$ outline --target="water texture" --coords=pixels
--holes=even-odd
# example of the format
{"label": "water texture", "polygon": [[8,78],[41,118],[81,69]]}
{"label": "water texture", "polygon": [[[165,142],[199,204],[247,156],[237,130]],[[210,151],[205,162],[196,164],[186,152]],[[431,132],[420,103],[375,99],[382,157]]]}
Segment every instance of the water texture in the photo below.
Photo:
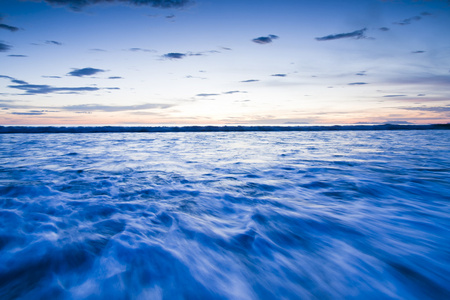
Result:
{"label": "water texture", "polygon": [[374,299],[450,299],[450,131],[441,130],[411,131],[271,132],[219,132],[31,134],[0,134],[0,299]]}

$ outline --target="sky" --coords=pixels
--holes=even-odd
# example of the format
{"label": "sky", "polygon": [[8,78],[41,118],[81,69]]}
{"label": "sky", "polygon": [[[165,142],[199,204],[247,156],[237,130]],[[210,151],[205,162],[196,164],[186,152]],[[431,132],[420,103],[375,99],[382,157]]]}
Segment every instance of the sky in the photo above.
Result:
{"label": "sky", "polygon": [[0,0],[0,125],[118,125],[163,124],[374,124],[382,123],[415,124],[450,123],[450,1],[446,0],[339,0],[308,1],[303,0],[6,0]]}

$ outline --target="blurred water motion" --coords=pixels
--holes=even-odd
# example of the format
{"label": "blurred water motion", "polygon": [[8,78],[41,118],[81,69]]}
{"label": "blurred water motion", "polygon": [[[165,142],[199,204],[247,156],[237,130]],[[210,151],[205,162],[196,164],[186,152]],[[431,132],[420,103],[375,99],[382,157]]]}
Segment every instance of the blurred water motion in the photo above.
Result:
{"label": "blurred water motion", "polygon": [[296,132],[143,133],[59,134],[5,134],[0,137],[0,299],[450,299],[450,209],[450,131],[432,131]]}

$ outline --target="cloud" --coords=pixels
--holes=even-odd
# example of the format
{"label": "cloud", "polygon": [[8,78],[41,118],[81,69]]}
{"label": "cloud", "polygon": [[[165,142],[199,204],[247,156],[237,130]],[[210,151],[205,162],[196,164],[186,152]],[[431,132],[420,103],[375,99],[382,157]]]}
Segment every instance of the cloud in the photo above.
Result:
{"label": "cloud", "polygon": [[399,95],[394,94],[392,95],[388,95],[382,96],[388,98],[403,97],[407,96],[408,95],[403,95],[399,94]]}
{"label": "cloud", "polygon": [[[81,10],[84,7],[91,5],[103,3],[122,3],[130,5],[139,6],[143,6],[145,5],[157,8],[179,8],[185,6],[191,2],[190,0],[43,0],[51,5],[60,6],[67,6],[71,9],[77,11]],[[33,1],[29,0],[27,1]]]}
{"label": "cloud", "polygon": [[367,38],[364,34],[364,32],[368,29],[366,28],[362,28],[364,29],[353,31],[354,32],[336,34],[324,36],[325,37],[320,37],[314,38],[318,41],[326,41],[340,39],[345,38],[349,38],[362,39]]}
{"label": "cloud", "polygon": [[270,76],[277,77],[285,77],[288,75],[286,74],[273,74]]}
{"label": "cloud", "polygon": [[450,112],[450,106],[445,106],[441,107],[406,107],[401,109],[412,110],[424,111],[435,112],[441,113],[444,112]]}
{"label": "cloud", "polygon": [[244,93],[248,93],[245,91],[241,91],[235,90],[233,91],[229,91],[221,93],[224,94],[229,94]]}
{"label": "cloud", "polygon": [[123,77],[117,76],[112,76],[108,77],[108,79],[123,79]]}
{"label": "cloud", "polygon": [[413,51],[410,53],[416,54],[420,54],[425,53],[425,51],[419,50],[417,51]]}
{"label": "cloud", "polygon": [[134,110],[157,109],[165,109],[173,106],[172,105],[166,104],[162,104],[146,103],[148,104],[135,105],[119,106],[115,106],[96,104],[89,104],[73,105],[65,106],[58,108],[67,111],[94,111],[109,112],[130,111]]}
{"label": "cloud", "polygon": [[185,57],[187,55],[183,53],[168,53],[166,54],[165,54],[161,57],[168,59],[181,59]]}
{"label": "cloud", "polygon": [[422,17],[431,16],[432,14],[427,12],[423,12],[419,15],[421,16],[414,16],[403,20],[398,22],[394,22],[393,24],[404,26],[405,25],[409,25],[413,22],[421,21]]}
{"label": "cloud", "polygon": [[195,96],[202,97],[209,97],[214,96],[218,96],[221,94],[216,94],[210,93],[212,94],[204,93],[200,93],[202,94],[198,94]]}
{"label": "cloud", "polygon": [[157,52],[156,50],[141,48],[136,47],[134,48],[129,48],[128,51],[135,52],[146,52],[153,53]]}
{"label": "cloud", "polygon": [[42,76],[43,78],[47,78],[58,79],[62,77],[58,76],[44,76],[46,75]]}
{"label": "cloud", "polygon": [[100,90],[100,88],[94,87],[54,87],[47,85],[24,84],[20,84],[16,85],[10,85],[7,87],[20,90],[25,91],[26,95],[45,94],[66,92],[76,94],[81,92],[90,91],[96,91]]}
{"label": "cloud", "polygon": [[4,52],[9,51],[12,47],[9,45],[5,44],[1,42],[0,43],[0,52]]}
{"label": "cloud", "polygon": [[367,76],[366,71],[362,71],[357,73],[354,75],[362,76],[366,76],[366,74]]}
{"label": "cloud", "polygon": [[88,67],[88,68],[77,69],[73,69],[75,70],[70,72],[66,75],[80,77],[85,76],[89,76],[94,75],[101,72],[105,72],[105,70],[93,68]]}
{"label": "cloud", "polygon": [[40,111],[42,112],[11,112],[11,114],[16,115],[43,115],[46,113],[44,112]]}
{"label": "cloud", "polygon": [[380,27],[379,30],[382,31],[389,31],[390,29],[386,27]]}
{"label": "cloud", "polygon": [[29,57],[26,55],[8,55],[8,57],[13,57],[20,58]]}
{"label": "cloud", "polygon": [[348,85],[364,85],[369,83],[363,82],[354,82],[352,83],[348,83]]}
{"label": "cloud", "polygon": [[279,37],[271,34],[271,35],[256,38],[252,39],[253,42],[259,44],[266,44],[271,43],[274,39],[278,39]]}
{"label": "cloud", "polygon": [[51,40],[47,40],[45,43],[47,44],[60,46],[63,44],[60,42]]}
{"label": "cloud", "polygon": [[170,60],[177,59],[182,59],[188,56],[203,56],[207,54],[205,53],[220,53],[219,51],[213,50],[208,50],[210,51],[197,52],[193,52],[179,53],[177,52],[167,53],[161,56],[164,59],[172,59]]}
{"label": "cloud", "polygon": [[12,32],[18,31],[19,29],[20,28],[4,24],[0,24],[0,29],[3,29],[8,30]]}
{"label": "cloud", "polygon": [[246,83],[257,82],[261,80],[254,79],[250,79],[248,80],[244,80],[239,82]]}

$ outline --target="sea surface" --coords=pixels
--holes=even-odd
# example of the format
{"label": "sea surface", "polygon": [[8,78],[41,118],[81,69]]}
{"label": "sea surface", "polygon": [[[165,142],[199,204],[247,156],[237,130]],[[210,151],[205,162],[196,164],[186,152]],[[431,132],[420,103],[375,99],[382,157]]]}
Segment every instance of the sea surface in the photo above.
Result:
{"label": "sea surface", "polygon": [[407,131],[219,132],[0,134],[0,299],[342,299],[450,299],[450,130]]}

